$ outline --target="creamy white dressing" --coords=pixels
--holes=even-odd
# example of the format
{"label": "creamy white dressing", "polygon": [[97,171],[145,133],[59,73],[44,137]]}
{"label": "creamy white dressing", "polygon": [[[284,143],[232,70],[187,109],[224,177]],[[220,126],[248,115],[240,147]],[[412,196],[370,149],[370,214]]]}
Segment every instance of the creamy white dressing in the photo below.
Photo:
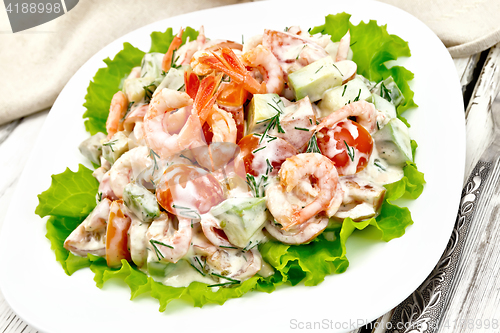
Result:
{"label": "creamy white dressing", "polygon": [[[262,260],[256,245],[269,241],[261,226],[248,235],[231,235],[222,224],[240,225],[245,230],[241,217],[226,215],[222,218],[209,212],[201,217],[213,219],[217,227],[225,231],[228,238],[237,249],[225,248],[211,244],[201,230],[198,219],[193,220],[193,233],[189,249],[176,264],[163,262],[170,259],[165,258],[159,263],[159,258],[147,238],[157,224],[168,223],[160,218],[151,223],[145,223],[131,213],[116,220],[132,219],[128,233],[128,243],[133,263],[148,274],[148,265],[165,274],[152,274],[154,280],[173,287],[185,287],[195,281],[210,284],[229,282],[227,279],[214,277],[209,273],[217,272],[229,277],[235,276],[243,281],[257,272],[260,276],[267,277],[274,273],[274,269]],[[192,208],[193,201],[206,202],[194,183],[173,169],[164,174],[165,170],[172,164],[194,165],[188,159],[175,155],[166,159],[154,158],[144,139],[146,134],[141,116],[136,119],[128,131],[118,132],[113,138],[118,140],[113,147],[116,151],[110,149],[110,140],[105,148],[107,160],[101,157],[102,166],[93,173],[100,183],[99,190],[103,197],[115,200],[120,197],[124,186],[131,181],[151,189],[145,184],[152,183],[157,186],[162,179],[166,179],[175,196],[175,205]],[[340,186],[344,193],[341,207],[334,216],[339,219],[349,217],[359,220],[376,216],[385,189],[381,185],[395,182],[403,177],[402,167],[390,165],[380,156],[375,141],[371,157],[355,149],[354,160],[345,171],[349,176],[340,177]],[[291,73],[315,61],[330,56],[335,58],[339,43],[332,43],[328,36],[310,36],[299,28],[294,28],[288,33],[278,32],[280,38],[273,37],[269,31],[248,41],[255,45],[262,44],[273,51],[285,72]],[[279,133],[276,127],[267,133],[282,138],[302,152],[316,128],[316,117],[326,112],[305,98],[293,103],[281,97],[286,109],[280,119],[286,134]],[[83,223],[66,240],[73,251],[81,256],[90,253],[105,255],[105,233],[95,231],[105,226],[109,215],[109,203],[107,209],[103,200]],[[308,205],[318,196],[319,192],[308,179],[303,179],[290,193],[279,188],[280,194],[266,198],[269,210],[274,212],[276,220],[289,215],[291,210]],[[322,232],[328,223],[328,218],[321,214],[312,218],[313,223],[286,231],[273,224],[274,217],[265,211],[264,225],[272,235],[285,243],[298,244],[309,241]],[[223,177],[216,177],[224,189],[225,199],[253,197],[246,184],[236,173],[229,173]],[[259,151],[260,157],[253,160],[252,168],[266,174],[267,165],[262,166],[262,161],[280,161],[285,151],[278,145],[278,140],[268,141],[264,140],[261,145],[266,147]],[[182,88],[182,70],[170,70],[158,89],[169,84]],[[191,265],[195,257],[210,257],[208,271],[204,276]],[[330,140],[327,149],[327,155],[333,156],[345,150],[337,149],[335,140]],[[248,210],[241,214],[252,221],[261,219],[262,212]],[[387,112],[378,112],[377,123],[382,128],[390,119]],[[360,135],[356,126],[348,122],[345,127],[355,140]],[[267,188],[276,191],[279,186],[279,179],[269,176]],[[362,157],[368,160],[367,166],[360,172],[356,173],[356,167]],[[342,92],[342,100],[329,103],[341,106],[352,99]],[[362,99],[368,98],[368,87],[359,95],[357,85],[354,89],[355,95]],[[335,233],[326,231],[325,238],[334,241]],[[139,69],[135,67],[128,78],[137,78]],[[199,178],[209,174],[206,170],[199,168]],[[194,161],[194,155],[187,151],[187,155]],[[164,127],[172,127],[172,123],[163,123]],[[316,133],[318,139],[323,137],[323,133]],[[126,221],[117,221],[122,225],[127,225]],[[365,85],[367,79],[359,78]],[[134,110],[142,103],[136,103]],[[293,93],[289,90],[287,96]],[[341,131],[337,128],[331,131]]]}
{"label": "creamy white dressing", "polygon": [[373,150],[367,165],[364,169],[356,175],[360,178],[365,179],[376,184],[381,185],[392,183],[400,180],[404,175],[403,169],[399,166],[389,165],[384,159],[379,156],[376,146],[378,142],[374,142]]}
{"label": "creamy white dressing", "polygon": [[192,267],[188,261],[184,260],[180,260],[177,264],[169,264],[172,270],[164,277],[153,276],[154,280],[168,286],[177,287],[186,287],[193,282],[198,282],[205,283],[210,285],[215,283],[214,279],[213,279],[208,275],[202,276],[197,270]]}
{"label": "creamy white dressing", "polygon": [[147,247],[148,241],[146,234],[150,224],[142,221],[134,215],[132,214],[128,216],[130,216],[132,220],[131,225],[129,229],[128,236],[128,246],[130,250],[132,260],[139,268],[144,266],[147,261],[148,253]]}

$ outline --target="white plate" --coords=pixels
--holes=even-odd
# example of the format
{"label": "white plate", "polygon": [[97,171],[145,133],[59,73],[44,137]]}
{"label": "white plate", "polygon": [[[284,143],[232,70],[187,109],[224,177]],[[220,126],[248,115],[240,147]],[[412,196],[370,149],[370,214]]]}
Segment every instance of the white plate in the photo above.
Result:
{"label": "white plate", "polygon": [[[44,332],[129,332],[188,331],[194,328],[211,332],[230,327],[239,332],[270,331],[293,331],[308,322],[319,322],[324,329],[350,330],[383,314],[405,299],[425,278],[437,262],[448,240],[455,220],[463,178],[465,155],[465,136],[462,97],[455,67],[446,49],[430,29],[411,15],[385,4],[367,1],[310,1],[260,2],[211,9],[167,19],[139,29],[115,41],[96,54],[75,74],[60,94],[49,115],[15,193],[0,236],[0,286],[3,294],[13,310],[34,327]],[[421,198],[409,204],[415,224],[409,227],[405,235],[388,243],[371,241],[351,236],[347,245],[350,266],[344,274],[329,276],[317,287],[283,287],[271,294],[252,292],[241,298],[229,300],[224,306],[209,305],[199,309],[178,302],[170,304],[164,314],[159,312],[156,299],[142,297],[131,302],[128,288],[122,283],[107,283],[102,291],[95,287],[90,270],[84,268],[68,278],[58,263],[45,236],[45,222],[33,213],[38,203],[37,195],[49,187],[52,174],[63,172],[66,167],[76,170],[79,162],[89,166],[76,147],[87,135],[81,118],[87,86],[99,67],[103,67],[102,59],[114,56],[126,41],[144,50],[149,50],[149,32],[189,25],[195,27],[203,24],[208,37],[241,40],[242,32],[247,38],[267,28],[281,29],[291,25],[310,27],[323,24],[325,14],[343,12],[352,13],[352,22],[374,19],[380,24],[387,24],[388,31],[408,41],[413,57],[398,62],[413,72],[416,78],[411,82],[419,108],[404,113],[411,123],[411,135],[419,144],[417,164],[425,174],[427,184]]]}

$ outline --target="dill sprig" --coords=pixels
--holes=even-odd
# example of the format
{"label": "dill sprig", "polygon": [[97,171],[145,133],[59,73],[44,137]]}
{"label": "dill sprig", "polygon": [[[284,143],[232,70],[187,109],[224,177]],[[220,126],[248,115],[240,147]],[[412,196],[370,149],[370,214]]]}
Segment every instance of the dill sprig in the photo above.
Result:
{"label": "dill sprig", "polygon": [[317,143],[317,139],[316,135],[313,134],[313,135],[309,141],[308,144],[306,151],[308,153],[317,153],[321,154],[321,152],[319,148]]}
{"label": "dill sprig", "polygon": [[156,85],[153,83],[150,84],[146,86],[143,86],[144,92],[145,90],[145,95],[144,99],[146,103],[150,103],[151,99],[156,88]]}
{"label": "dill sprig", "polygon": [[342,76],[344,76],[342,73],[335,64],[332,64],[337,70],[340,74]]}
{"label": "dill sprig", "polygon": [[211,273],[211,275],[221,278],[228,280],[234,283],[241,283],[241,281],[227,277],[224,276],[216,273]]}
{"label": "dill sprig", "polygon": [[354,161],[355,152],[353,147],[349,146],[345,140],[344,139],[344,143],[345,145],[347,150],[347,154],[348,154],[352,162],[353,161]]}
{"label": "dill sprig", "polygon": [[383,171],[387,171],[386,170],[379,162],[379,160],[375,159],[374,164],[376,166]]}
{"label": "dill sprig", "polygon": [[383,82],[381,83],[381,87],[380,96],[382,97],[390,102],[392,101],[392,99],[390,95],[390,91],[387,88]]}
{"label": "dill sprig", "polygon": [[266,148],[266,146],[262,146],[264,147],[261,147],[251,152],[254,154],[257,152]]}
{"label": "dill sprig", "polygon": [[266,159],[267,168],[266,171],[266,175],[267,175],[272,172],[274,168],[273,167],[269,160],[270,159]]}
{"label": "dill sprig", "polygon": [[268,132],[273,129],[277,127],[278,133],[285,133],[285,131],[282,127],[279,119],[280,113],[277,113],[272,117],[267,120],[269,120],[269,124],[267,125],[265,130],[259,141],[259,145],[263,140],[265,136],[266,137]]}
{"label": "dill sprig", "polygon": [[116,142],[119,140],[117,139],[110,141],[101,145],[110,147],[111,151],[114,152],[113,145],[117,143]]}
{"label": "dill sprig", "polygon": [[258,176],[258,182],[256,179],[253,175],[247,173],[246,177],[246,181],[251,191],[255,198],[261,197],[265,197],[265,188],[268,184],[267,182],[268,178],[269,177],[265,175],[261,175],[260,178]]}
{"label": "dill sprig", "polygon": [[179,215],[185,217],[187,217],[191,219],[201,219],[201,217],[199,213],[193,209],[188,207],[179,206],[174,204],[172,207],[180,210]]}
{"label": "dill sprig", "polygon": [[359,101],[359,98],[361,93],[361,89],[360,88],[357,96],[353,101],[354,102]]}
{"label": "dill sprig", "polygon": [[158,166],[157,159],[155,158],[160,158],[160,156],[151,148],[150,147],[150,151],[148,156],[153,159],[154,163],[152,174],[153,176],[155,172],[155,171],[160,169],[159,168]]}

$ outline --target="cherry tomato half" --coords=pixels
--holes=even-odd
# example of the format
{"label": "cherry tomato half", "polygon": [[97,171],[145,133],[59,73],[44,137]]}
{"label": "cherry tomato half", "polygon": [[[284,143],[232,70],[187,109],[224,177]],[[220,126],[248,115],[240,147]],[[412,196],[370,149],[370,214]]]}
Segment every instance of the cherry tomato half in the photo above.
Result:
{"label": "cherry tomato half", "polygon": [[356,173],[364,169],[367,164],[373,149],[373,139],[367,130],[357,123],[348,119],[336,123],[332,128],[323,128],[318,132],[317,137],[318,146],[322,154],[326,156],[332,160],[337,168],[339,175],[348,175]]}
{"label": "cherry tomato half", "polygon": [[282,164],[286,159],[299,153],[296,148],[283,139],[276,137],[267,137],[261,141],[261,137],[254,134],[249,134],[241,139],[238,144],[241,150],[236,162],[241,163],[243,160],[246,172],[255,176],[262,174],[270,173],[276,175]]}

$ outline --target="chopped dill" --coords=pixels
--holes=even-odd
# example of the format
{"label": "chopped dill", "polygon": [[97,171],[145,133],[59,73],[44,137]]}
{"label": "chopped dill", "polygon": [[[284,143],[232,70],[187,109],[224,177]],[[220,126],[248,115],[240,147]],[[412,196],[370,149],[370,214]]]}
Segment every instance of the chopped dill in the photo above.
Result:
{"label": "chopped dill", "polygon": [[347,150],[347,154],[348,154],[352,162],[353,160],[354,162],[355,151],[354,153],[354,148],[349,146],[345,140],[344,139],[344,143],[345,145]]}

